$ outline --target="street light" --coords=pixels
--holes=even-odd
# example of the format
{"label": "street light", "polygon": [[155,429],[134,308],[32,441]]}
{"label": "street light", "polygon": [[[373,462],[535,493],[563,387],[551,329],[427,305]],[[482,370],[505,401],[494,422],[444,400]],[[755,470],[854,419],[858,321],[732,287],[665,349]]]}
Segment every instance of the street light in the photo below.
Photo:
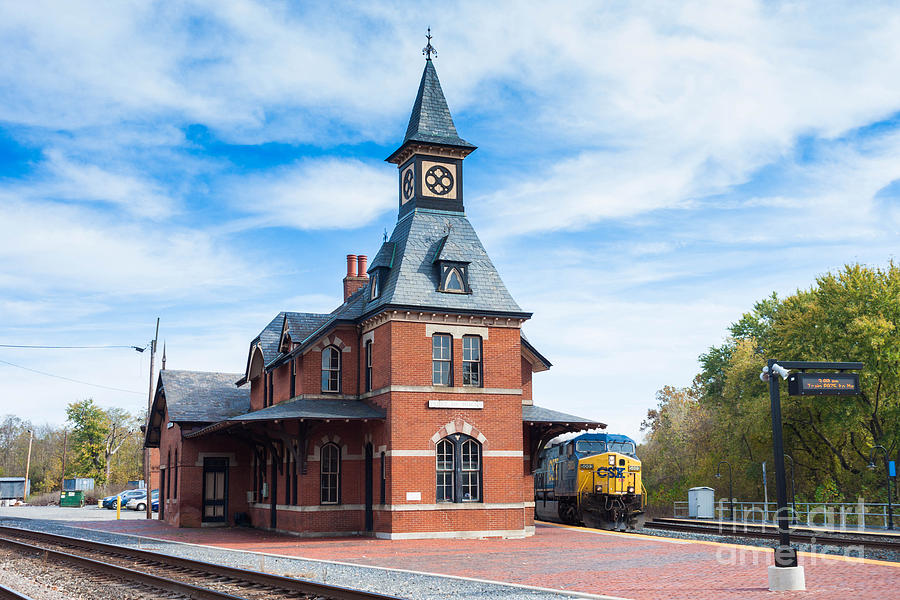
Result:
{"label": "street light", "polygon": [[790,460],[791,466],[791,493],[792,515],[792,525],[797,525],[797,515],[795,497],[795,478],[794,480],[795,468],[794,461],[790,455],[784,454],[785,458]]}
{"label": "street light", "polygon": [[729,462],[725,460],[721,460],[717,466],[717,470],[716,477],[721,478],[720,468],[723,463],[727,465],[729,470],[729,495],[730,515],[730,519],[733,524],[735,519],[734,514],[734,507],[733,502],[734,498],[733,491],[733,487],[732,468]]}
{"label": "street light", "polygon": [[886,479],[886,483],[888,499],[888,529],[893,529],[892,493],[891,492],[890,473],[888,467],[888,451],[883,445],[875,445],[872,449],[868,466],[869,469],[874,471],[876,467],[874,460],[876,450],[880,449],[884,454]]}

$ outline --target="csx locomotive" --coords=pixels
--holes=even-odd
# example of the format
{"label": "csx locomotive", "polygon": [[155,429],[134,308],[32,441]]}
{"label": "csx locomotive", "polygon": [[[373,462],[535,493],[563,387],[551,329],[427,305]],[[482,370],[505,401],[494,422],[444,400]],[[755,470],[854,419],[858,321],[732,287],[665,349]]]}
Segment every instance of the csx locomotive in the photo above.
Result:
{"label": "csx locomotive", "polygon": [[569,524],[583,523],[590,527],[622,530],[638,526],[643,518],[643,497],[641,479],[641,462],[636,456],[634,440],[623,435],[600,433],[584,433],[570,439],[549,445],[540,453],[539,466],[535,474],[535,516],[539,519],[557,521]]}

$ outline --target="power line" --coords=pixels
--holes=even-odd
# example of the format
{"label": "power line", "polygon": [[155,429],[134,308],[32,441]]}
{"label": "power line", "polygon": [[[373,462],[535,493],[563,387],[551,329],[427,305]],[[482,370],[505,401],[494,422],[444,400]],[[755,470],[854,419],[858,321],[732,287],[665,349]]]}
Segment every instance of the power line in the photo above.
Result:
{"label": "power line", "polygon": [[140,392],[129,390],[87,382],[66,377],[33,369],[16,364],[0,359],[0,363],[1,363],[28,371],[46,376],[93,387],[133,394],[143,395],[143,392]]}
{"label": "power line", "polygon": [[0,347],[5,348],[34,349],[104,349],[123,348],[134,349],[143,353],[144,348],[131,345],[101,345],[79,346],[61,346],[39,345],[22,345],[0,344]]}

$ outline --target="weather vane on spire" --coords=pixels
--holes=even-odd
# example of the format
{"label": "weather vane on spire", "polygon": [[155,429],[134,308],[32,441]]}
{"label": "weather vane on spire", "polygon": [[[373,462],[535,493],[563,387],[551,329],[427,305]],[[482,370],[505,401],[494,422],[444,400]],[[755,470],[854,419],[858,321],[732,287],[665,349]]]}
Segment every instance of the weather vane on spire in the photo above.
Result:
{"label": "weather vane on spire", "polygon": [[432,37],[430,33],[430,25],[427,30],[426,39],[427,37],[427,45],[423,48],[422,53],[426,56],[426,60],[431,60],[431,55],[437,56],[437,52],[431,43]]}

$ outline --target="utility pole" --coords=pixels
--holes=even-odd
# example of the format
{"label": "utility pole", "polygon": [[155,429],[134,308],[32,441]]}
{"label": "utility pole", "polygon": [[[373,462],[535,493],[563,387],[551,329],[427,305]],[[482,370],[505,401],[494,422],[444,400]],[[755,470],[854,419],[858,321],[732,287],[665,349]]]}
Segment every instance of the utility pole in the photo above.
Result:
{"label": "utility pole", "polygon": [[766,465],[766,461],[762,461],[762,473],[764,492],[764,513],[763,522],[768,521],[768,503],[767,484]]}
{"label": "utility pole", "polygon": [[[145,440],[146,434],[149,431],[153,399],[154,377],[154,363],[159,331],[159,317],[157,317],[155,336],[151,343],[150,366],[149,385],[147,419],[145,429]],[[150,457],[150,449],[145,447],[144,450],[144,460],[145,488],[147,493],[146,504],[146,519],[152,519],[152,492],[150,478],[151,474]]]}
{"label": "utility pole", "polygon": [[29,431],[29,442],[26,462],[25,477],[25,483],[23,491],[23,502],[27,501],[27,497],[29,490],[29,477],[31,454],[32,450],[33,434],[33,429]]}
{"label": "utility pole", "polygon": [[67,446],[68,432],[66,428],[64,431],[64,446],[62,464],[61,488],[61,492],[64,486],[64,482],[67,464]]}

